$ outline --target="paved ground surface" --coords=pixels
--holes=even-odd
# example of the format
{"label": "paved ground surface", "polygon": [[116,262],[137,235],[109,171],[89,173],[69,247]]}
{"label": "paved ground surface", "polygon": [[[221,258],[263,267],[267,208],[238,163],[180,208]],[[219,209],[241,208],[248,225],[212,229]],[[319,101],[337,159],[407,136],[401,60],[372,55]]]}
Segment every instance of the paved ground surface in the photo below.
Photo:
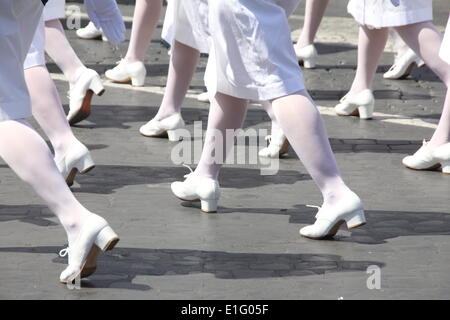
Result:
{"label": "paved ground surface", "polygon": [[[72,190],[84,205],[106,217],[122,237],[118,248],[100,259],[98,272],[83,284],[84,289],[71,291],[58,284],[57,277],[67,262],[56,254],[65,244],[63,232],[56,220],[35,195],[4,164],[0,164],[0,298],[121,299],[294,299],[313,298],[336,299],[361,299],[450,298],[450,277],[448,271],[450,260],[450,179],[437,172],[418,173],[401,167],[401,158],[419,148],[422,139],[430,137],[441,110],[445,88],[427,68],[416,69],[411,77],[402,81],[384,81],[382,75],[394,58],[390,52],[384,55],[376,77],[375,88],[377,118],[363,123],[355,118],[336,118],[331,109],[349,87],[355,69],[356,51],[354,46],[357,27],[345,11],[345,1],[332,1],[318,36],[319,68],[304,73],[308,89],[321,108],[338,162],[347,181],[364,199],[369,225],[353,231],[341,230],[334,241],[312,241],[298,237],[299,228],[314,221],[315,210],[305,206],[309,204],[321,205],[321,198],[316,187],[292,151],[281,161],[278,176],[260,176],[261,164],[225,166],[220,177],[223,191],[218,214],[206,215],[174,198],[169,189],[170,182],[182,178],[187,170],[169,160],[174,144],[162,139],[149,139],[138,135],[138,128],[155,114],[159,105],[168,67],[167,50],[159,44],[159,28],[146,58],[148,73],[145,89],[134,90],[127,86],[109,85],[103,97],[94,99],[94,111],[91,117],[74,128],[74,132],[93,152],[97,165],[94,171],[78,179]],[[127,42],[116,51],[103,42],[77,40],[73,30],[68,32],[71,42],[87,65],[102,73],[113,65],[126,50]],[[182,113],[192,131],[194,121],[207,121],[208,106],[188,97]],[[268,117],[258,105],[251,105],[245,127],[269,129]],[[370,264],[381,267],[381,289],[369,290],[366,284],[369,275],[365,272]],[[444,0],[435,0],[435,23],[443,28],[450,5]],[[206,60],[202,59],[191,88],[190,96],[203,90],[202,74]],[[67,110],[67,82],[55,80]],[[301,25],[303,8],[299,8],[291,20],[293,28]],[[133,8],[128,1],[120,1],[124,15],[131,16]],[[49,68],[56,79],[62,79],[60,72],[49,60]]]}

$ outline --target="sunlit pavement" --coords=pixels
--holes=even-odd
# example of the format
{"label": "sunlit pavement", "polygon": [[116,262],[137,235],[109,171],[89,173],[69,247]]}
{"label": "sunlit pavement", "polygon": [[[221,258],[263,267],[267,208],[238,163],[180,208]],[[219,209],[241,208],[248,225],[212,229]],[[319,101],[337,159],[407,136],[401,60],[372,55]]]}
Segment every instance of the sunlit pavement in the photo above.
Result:
{"label": "sunlit pavement", "polygon": [[[134,89],[126,85],[106,84],[107,91],[102,97],[93,99],[93,112],[90,118],[74,127],[75,134],[91,149],[97,165],[94,171],[79,177],[72,189],[79,200],[91,210],[105,216],[122,238],[117,249],[101,257],[97,273],[82,282],[82,290],[70,290],[57,282],[66,261],[57,254],[65,245],[64,234],[56,219],[27,186],[23,184],[5,164],[0,165],[0,298],[127,299],[361,299],[450,298],[450,277],[448,271],[450,260],[450,177],[437,172],[416,172],[403,168],[401,158],[418,150],[422,140],[431,136],[442,109],[445,87],[426,67],[415,69],[411,77],[400,81],[382,80],[382,73],[388,69],[394,59],[391,52],[384,54],[375,79],[376,117],[371,121],[360,121],[355,118],[339,118],[333,114],[333,107],[350,86],[355,71],[357,26],[345,11],[345,1],[332,1],[318,36],[319,67],[304,72],[307,87],[320,108],[327,126],[329,136],[344,178],[364,201],[368,222],[366,226],[350,231],[343,229],[331,241],[314,241],[301,238],[298,233],[300,228],[313,222],[316,209],[305,206],[322,204],[319,191],[292,151],[280,161],[278,175],[261,175],[262,163],[227,165],[221,172],[222,195],[217,214],[201,214],[196,205],[183,204],[171,194],[170,183],[183,178],[189,171],[178,163],[172,163],[172,149],[178,145],[163,139],[149,139],[138,134],[139,127],[154,116],[160,103],[168,69],[167,49],[160,44],[160,24],[145,60],[148,72],[145,88]],[[106,42],[78,40],[71,29],[67,34],[82,60],[102,74],[125,54],[128,41],[114,51]],[[194,121],[201,121],[205,129],[209,105],[197,102],[195,95],[204,91],[203,76],[206,59],[202,57],[182,112],[190,132],[194,132]],[[251,104],[244,128],[270,129],[267,115],[258,104]],[[66,110],[68,85],[58,68],[49,60],[49,68],[56,82]],[[445,0],[435,0],[435,21],[442,29],[445,24],[450,6]],[[303,8],[299,8],[291,19],[291,25],[297,29],[302,23]],[[131,18],[133,9],[129,1],[119,1],[123,14]]]}

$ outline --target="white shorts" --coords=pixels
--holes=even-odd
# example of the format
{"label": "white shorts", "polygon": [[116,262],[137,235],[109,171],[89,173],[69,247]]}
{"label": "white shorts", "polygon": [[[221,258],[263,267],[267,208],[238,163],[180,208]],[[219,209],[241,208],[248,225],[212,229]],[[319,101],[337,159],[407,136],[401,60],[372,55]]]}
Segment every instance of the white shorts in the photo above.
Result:
{"label": "white shorts", "polygon": [[57,19],[61,19],[65,17],[65,0],[49,0],[45,6],[43,16],[44,14],[44,21],[48,21]]}
{"label": "white shorts", "polygon": [[432,0],[350,0],[347,9],[348,11],[360,25],[364,25],[370,28],[398,27],[426,21],[433,21]]}
{"label": "white shorts", "polygon": [[31,116],[31,105],[26,83],[24,77],[23,64],[34,35],[35,31],[43,10],[43,6],[41,1],[17,0],[0,0],[0,55],[5,63],[0,63],[0,121],[13,120],[27,118]]}
{"label": "white shorts", "polygon": [[32,68],[32,67],[45,65],[45,27],[43,17],[41,17],[35,34],[28,52],[24,62],[24,69]]}
{"label": "white shorts", "polygon": [[[304,89],[304,82],[292,43],[290,30],[287,17],[297,6],[298,0],[187,0],[175,0],[178,4],[178,13],[175,28],[175,39],[178,40],[188,36],[178,22],[187,20],[192,30],[190,33],[196,43],[204,44],[203,38],[206,34],[210,54],[205,79],[206,85],[211,95],[220,92],[238,98],[263,101],[271,100],[297,92]],[[206,3],[208,7],[203,6],[202,3]]]}

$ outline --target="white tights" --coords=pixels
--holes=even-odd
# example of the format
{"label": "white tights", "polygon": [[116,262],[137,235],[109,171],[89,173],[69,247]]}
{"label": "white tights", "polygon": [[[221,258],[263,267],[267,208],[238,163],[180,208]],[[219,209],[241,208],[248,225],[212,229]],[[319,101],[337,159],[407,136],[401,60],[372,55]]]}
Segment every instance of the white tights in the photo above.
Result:
{"label": "white tights", "polygon": [[[318,111],[306,90],[271,101],[273,114],[294,149],[322,193],[324,200],[323,207],[333,206],[339,200],[350,191],[341,178],[336,162],[329,143],[323,121]],[[215,140],[215,132],[220,131],[224,139],[223,144],[223,159],[226,159],[227,154],[234,142],[234,137],[226,135],[225,129],[236,129],[241,128],[246,114],[247,101],[229,96],[218,92],[211,103],[205,142],[201,158],[194,174],[208,178],[217,179],[222,164],[216,162],[215,148],[217,144]]]}
{"label": "white tights", "polygon": [[305,11],[304,23],[302,28],[301,33],[297,42],[297,47],[302,48],[307,46],[313,43],[324,14],[330,0],[306,0]]}
{"label": "white tights", "polygon": [[[394,28],[406,44],[418,54],[425,62],[428,67],[435,72],[448,88],[450,88],[450,65],[448,64],[439,57],[439,51],[442,41],[442,35],[431,22],[423,22],[410,25]],[[351,88],[349,92],[351,94],[357,93],[363,90],[372,88],[373,80],[378,64],[379,59],[384,49],[387,40],[388,32],[388,28],[376,29],[371,29],[361,26],[360,29],[358,51],[358,65],[355,77]],[[447,91],[442,114],[437,128],[427,146],[434,147],[450,142],[450,93]]]}
{"label": "white tights", "polygon": [[66,37],[65,32],[61,23],[57,18],[53,20],[47,21],[45,23],[46,38],[45,49],[47,53],[62,71],[69,82],[71,86],[76,82],[81,74],[86,68],[73,49]]}
{"label": "white tights", "polygon": [[169,67],[168,76],[164,96],[158,112],[155,118],[158,120],[169,116],[175,113],[179,113],[184,99],[197,65],[200,54],[199,51],[191,47],[185,45],[177,41],[174,41]]}
{"label": "white tights", "polygon": [[131,34],[130,42],[127,53],[125,57],[125,60],[130,63],[144,60],[145,55],[160,16],[162,5],[162,0],[137,0],[136,2],[133,19],[133,24]]}
{"label": "white tights", "polygon": [[55,161],[63,158],[69,148],[75,144],[81,144],[74,135],[66,119],[58,93],[53,81],[45,66],[37,66],[25,70],[25,77],[29,93],[31,98],[32,110],[33,115],[50,140],[55,153]]}
{"label": "white tights", "polygon": [[58,218],[66,231],[70,243],[77,235],[80,228],[85,220],[91,213],[78,202],[68,187],[65,181],[56,167],[50,151],[43,140],[29,125],[25,120],[12,120],[0,122],[0,155],[4,160],[19,177],[26,182],[31,185],[35,192],[43,199],[50,209]]}

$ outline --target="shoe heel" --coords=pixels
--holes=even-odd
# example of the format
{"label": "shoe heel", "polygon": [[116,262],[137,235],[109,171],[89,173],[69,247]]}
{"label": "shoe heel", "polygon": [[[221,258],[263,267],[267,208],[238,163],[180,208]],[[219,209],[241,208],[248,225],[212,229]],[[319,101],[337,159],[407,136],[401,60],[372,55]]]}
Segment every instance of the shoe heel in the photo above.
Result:
{"label": "shoe heel", "polygon": [[144,86],[145,80],[145,74],[141,74],[141,75],[131,77],[131,82],[132,86],[140,87]]}
{"label": "shoe heel", "polygon": [[95,164],[90,154],[91,153],[87,153],[73,166],[78,169],[78,171],[82,174],[86,173],[93,169],[95,166]]}
{"label": "shoe heel", "polygon": [[182,135],[176,130],[167,130],[167,133],[169,141],[176,142],[182,140]]}
{"label": "shoe heel", "polygon": [[89,84],[89,89],[93,91],[97,96],[102,96],[105,91],[105,89],[103,85],[99,76],[95,76],[91,81],[90,86]]}
{"label": "shoe heel", "polygon": [[426,64],[425,63],[422,59],[419,59],[415,61],[417,65],[417,67],[421,68],[422,67]]}
{"label": "shoe heel", "polygon": [[346,222],[348,230],[349,229],[350,229],[358,227],[363,225],[367,222],[366,221],[364,213],[364,210],[361,209],[353,212],[346,217],[344,218]]}
{"label": "shoe heel", "polygon": [[363,120],[372,119],[374,110],[374,103],[371,103],[368,105],[358,107],[358,110],[360,119],[365,119]]}
{"label": "shoe heel", "polygon": [[450,174],[450,161],[445,161],[447,162],[442,162],[441,165],[442,169],[442,173],[446,174]]}
{"label": "shoe heel", "polygon": [[96,238],[95,243],[101,250],[105,252],[113,249],[115,245],[119,242],[119,238],[118,236],[113,230],[110,226],[105,226],[99,233]]}
{"label": "shoe heel", "polygon": [[311,58],[309,59],[304,59],[303,61],[303,65],[305,69],[312,69],[316,67],[316,63],[315,58]]}
{"label": "shoe heel", "polygon": [[201,210],[206,213],[213,213],[217,212],[218,200],[219,199],[211,199],[207,200],[201,200]]}

